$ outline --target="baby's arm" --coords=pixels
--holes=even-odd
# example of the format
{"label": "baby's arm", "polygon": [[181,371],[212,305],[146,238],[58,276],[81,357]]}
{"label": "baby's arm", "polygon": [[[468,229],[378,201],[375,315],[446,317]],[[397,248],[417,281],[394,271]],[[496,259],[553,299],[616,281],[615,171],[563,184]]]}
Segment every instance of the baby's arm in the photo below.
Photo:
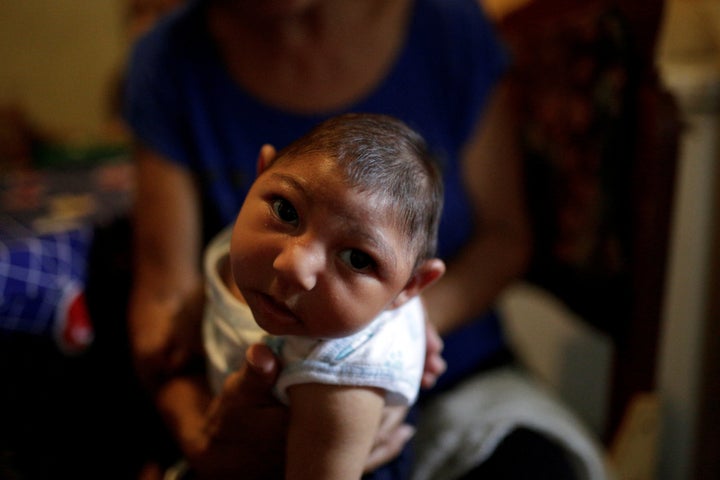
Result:
{"label": "baby's arm", "polygon": [[290,420],[287,443],[286,480],[315,479],[360,479],[365,464],[379,426],[384,404],[384,391],[374,388],[328,385],[313,383],[293,385],[287,390],[290,403]]}

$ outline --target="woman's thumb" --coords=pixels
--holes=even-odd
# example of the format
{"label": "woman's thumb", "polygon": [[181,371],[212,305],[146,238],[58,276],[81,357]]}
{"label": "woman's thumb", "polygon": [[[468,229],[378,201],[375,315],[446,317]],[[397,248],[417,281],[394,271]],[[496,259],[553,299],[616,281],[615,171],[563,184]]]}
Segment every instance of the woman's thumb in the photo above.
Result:
{"label": "woman's thumb", "polygon": [[248,375],[257,377],[257,379],[266,385],[275,383],[279,369],[279,362],[277,358],[270,349],[269,347],[263,344],[252,344],[246,352],[246,360],[248,367]]}
{"label": "woman's thumb", "polygon": [[252,344],[246,352],[246,362],[240,371],[230,376],[226,382],[225,393],[231,397],[237,397],[239,402],[254,404],[269,402],[273,404],[272,388],[276,381],[279,370],[279,362],[268,346],[261,344]]}

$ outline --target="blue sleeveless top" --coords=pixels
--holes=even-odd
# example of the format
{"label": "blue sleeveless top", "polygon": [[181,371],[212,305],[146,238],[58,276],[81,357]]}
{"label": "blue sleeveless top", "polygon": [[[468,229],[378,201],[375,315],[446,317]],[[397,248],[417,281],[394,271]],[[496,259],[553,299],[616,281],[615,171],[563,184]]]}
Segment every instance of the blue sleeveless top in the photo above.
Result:
{"label": "blue sleeveless top", "polygon": [[[230,76],[206,27],[204,14],[205,2],[191,1],[165,18],[136,44],[130,60],[125,93],[124,115],[135,136],[147,146],[197,175],[203,201],[205,242],[233,221],[256,173],[256,160],[261,144],[269,143],[280,149],[321,121],[341,111],[326,112],[318,115],[300,115],[286,112],[260,102],[239,87]],[[439,257],[449,259],[468,241],[474,227],[472,210],[463,184],[459,153],[476,125],[491,88],[506,68],[508,57],[476,0],[416,0],[405,43],[388,74],[370,93],[342,111],[389,113],[403,120],[423,135],[440,160],[445,184],[445,202],[439,237]],[[498,319],[492,313],[445,338],[444,356],[448,363],[448,372],[440,379],[447,383],[502,348],[504,344]]]}

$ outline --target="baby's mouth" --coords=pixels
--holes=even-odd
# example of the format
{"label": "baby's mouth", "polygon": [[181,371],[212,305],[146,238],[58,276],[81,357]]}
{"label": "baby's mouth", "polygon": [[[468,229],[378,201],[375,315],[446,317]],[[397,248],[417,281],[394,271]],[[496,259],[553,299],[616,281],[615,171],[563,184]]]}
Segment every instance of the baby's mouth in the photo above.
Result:
{"label": "baby's mouth", "polygon": [[289,325],[295,325],[302,322],[300,320],[286,304],[273,298],[272,296],[260,293],[257,296],[258,302],[259,314],[274,325],[284,326]]}

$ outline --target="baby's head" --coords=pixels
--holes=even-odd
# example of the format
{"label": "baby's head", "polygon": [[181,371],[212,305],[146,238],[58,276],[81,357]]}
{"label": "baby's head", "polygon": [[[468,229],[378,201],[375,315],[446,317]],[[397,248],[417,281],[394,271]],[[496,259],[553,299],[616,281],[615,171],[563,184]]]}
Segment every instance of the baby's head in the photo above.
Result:
{"label": "baby's head", "polygon": [[438,227],[442,206],[442,183],[439,172],[422,137],[400,121],[388,116],[369,114],[347,114],[325,121],[278,153],[268,146],[262,148],[258,161],[258,177],[249,192],[237,218],[231,243],[231,265],[235,281],[261,327],[273,334],[337,337],[351,334],[366,325],[383,310],[397,307],[418,294],[444,273],[444,263],[434,257]]}
{"label": "baby's head", "polygon": [[331,118],[320,124],[308,133],[279,152],[273,163],[289,159],[319,155],[333,158],[344,174],[348,187],[370,195],[377,203],[378,212],[385,211],[394,217],[396,226],[407,238],[410,251],[417,255],[416,264],[435,255],[437,246],[437,238],[443,199],[443,183],[436,161],[423,138],[403,122],[389,115],[350,113]]}

